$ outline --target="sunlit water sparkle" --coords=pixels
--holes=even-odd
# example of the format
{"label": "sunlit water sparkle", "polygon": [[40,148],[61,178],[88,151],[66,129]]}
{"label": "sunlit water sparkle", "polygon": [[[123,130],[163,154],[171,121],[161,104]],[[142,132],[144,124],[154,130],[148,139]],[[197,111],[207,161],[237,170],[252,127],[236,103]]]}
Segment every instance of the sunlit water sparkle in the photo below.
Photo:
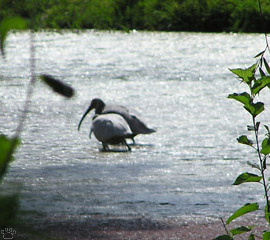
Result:
{"label": "sunlit water sparkle", "polygon": [[[66,100],[50,91],[47,86],[38,81],[35,87],[30,111],[22,136],[22,144],[5,180],[7,184],[13,182],[21,183],[21,209],[37,212],[36,219],[60,218],[64,220],[98,216],[147,217],[155,219],[196,215],[220,217],[232,212],[247,201],[263,201],[262,192],[258,185],[250,184],[237,187],[231,185],[237,175],[245,170],[253,171],[245,164],[253,155],[251,150],[236,143],[236,137],[246,131],[245,126],[250,123],[249,115],[242,110],[240,105],[225,98],[229,93],[243,91],[244,86],[238,84],[228,68],[247,67],[254,63],[252,57],[265,48],[263,35],[247,34],[158,33],[154,32],[134,32],[130,33],[85,31],[80,33],[36,33],[35,39],[37,74],[44,73],[50,74],[72,85],[76,91],[76,96],[70,100]],[[135,109],[141,114],[149,126],[157,128],[157,133],[136,137],[137,146],[132,147],[132,152],[100,152],[101,145],[94,139],[88,139],[91,117],[86,118],[79,133],[76,126],[93,97],[100,97],[106,102],[120,103]],[[0,74],[0,131],[9,135],[15,131],[25,98],[26,88],[29,78],[29,33],[14,33],[7,38],[6,59],[1,61]],[[266,110],[261,119],[266,121],[270,111]],[[268,101],[267,94],[262,93],[262,100]]]}

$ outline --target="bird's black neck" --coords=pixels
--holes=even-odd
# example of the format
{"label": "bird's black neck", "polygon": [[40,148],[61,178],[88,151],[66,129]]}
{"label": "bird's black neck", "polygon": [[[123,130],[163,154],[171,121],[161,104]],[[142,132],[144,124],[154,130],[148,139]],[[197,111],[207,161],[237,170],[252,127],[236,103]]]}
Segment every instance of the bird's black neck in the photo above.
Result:
{"label": "bird's black neck", "polygon": [[101,114],[105,107],[105,104],[103,103],[101,104],[100,104],[96,107],[95,112],[95,114]]}

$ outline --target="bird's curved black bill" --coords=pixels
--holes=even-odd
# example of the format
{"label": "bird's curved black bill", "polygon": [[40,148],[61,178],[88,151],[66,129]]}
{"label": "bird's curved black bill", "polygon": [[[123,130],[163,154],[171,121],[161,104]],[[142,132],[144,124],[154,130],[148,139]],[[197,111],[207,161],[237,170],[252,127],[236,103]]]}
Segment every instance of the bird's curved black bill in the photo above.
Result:
{"label": "bird's curved black bill", "polygon": [[90,106],[83,115],[78,125],[78,132],[80,129],[80,127],[83,121],[86,116],[93,108],[91,105]]}

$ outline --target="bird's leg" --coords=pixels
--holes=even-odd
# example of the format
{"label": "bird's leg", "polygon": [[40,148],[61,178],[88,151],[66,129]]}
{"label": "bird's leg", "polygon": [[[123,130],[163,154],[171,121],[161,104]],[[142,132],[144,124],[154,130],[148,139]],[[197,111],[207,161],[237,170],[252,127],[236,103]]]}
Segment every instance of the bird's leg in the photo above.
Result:
{"label": "bird's leg", "polygon": [[131,138],[133,142],[133,145],[137,144],[136,143],[134,139],[134,137]]}
{"label": "bird's leg", "polygon": [[123,143],[127,146],[129,152],[130,150],[131,152],[131,149],[129,145],[127,143],[125,139],[123,139]]}
{"label": "bird's leg", "polygon": [[102,143],[103,149],[103,151],[108,151],[109,149],[108,144],[104,143]]}
{"label": "bird's leg", "polygon": [[92,132],[93,132],[91,128],[89,135],[89,139],[91,139]]}

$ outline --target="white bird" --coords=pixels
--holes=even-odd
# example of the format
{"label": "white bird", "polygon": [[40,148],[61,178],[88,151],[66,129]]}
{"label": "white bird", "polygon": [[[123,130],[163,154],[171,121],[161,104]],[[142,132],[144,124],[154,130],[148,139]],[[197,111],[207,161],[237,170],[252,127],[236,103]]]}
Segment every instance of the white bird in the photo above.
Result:
{"label": "white bird", "polygon": [[110,114],[95,115],[93,118],[90,135],[91,137],[91,132],[93,132],[96,138],[101,142],[103,146],[103,150],[109,150],[108,144],[122,144],[126,145],[129,151],[131,150],[130,146],[127,143],[125,139],[130,137],[132,134],[128,124],[122,116],[117,114],[109,113]]}
{"label": "white bird", "polygon": [[147,126],[138,116],[136,113],[131,113],[126,107],[119,105],[105,105],[105,104],[102,100],[98,98],[94,98],[91,102],[90,105],[82,117],[80,121],[78,127],[78,131],[80,128],[81,124],[83,120],[89,112],[93,109],[95,109],[95,114],[102,114],[113,113],[121,115],[127,122],[132,132],[132,135],[128,138],[131,138],[135,144],[134,138],[136,135],[141,134],[149,134],[155,132],[156,132],[156,130],[148,127]]}

